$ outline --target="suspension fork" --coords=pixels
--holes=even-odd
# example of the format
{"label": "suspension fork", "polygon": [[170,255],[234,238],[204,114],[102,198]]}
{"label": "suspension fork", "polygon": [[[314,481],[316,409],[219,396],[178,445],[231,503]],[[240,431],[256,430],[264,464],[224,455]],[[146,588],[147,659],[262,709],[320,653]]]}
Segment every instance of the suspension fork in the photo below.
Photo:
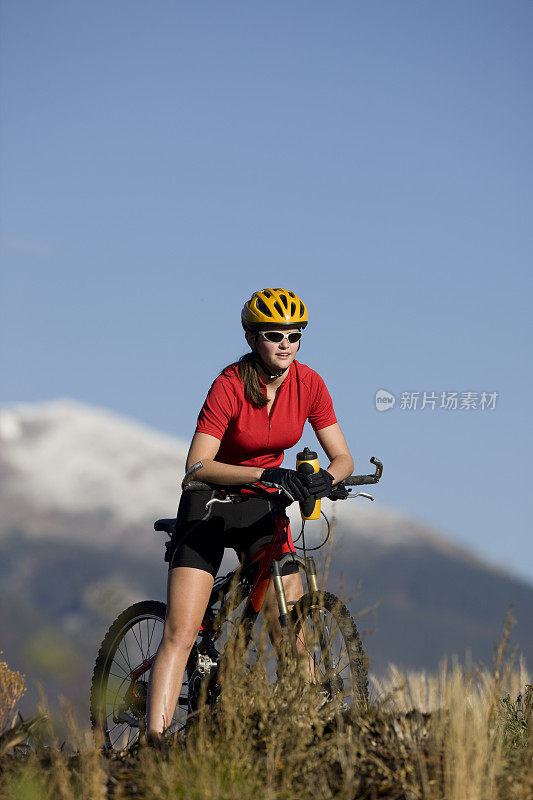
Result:
{"label": "suspension fork", "polygon": [[318,593],[318,587],[316,565],[313,557],[306,557],[305,562],[305,570],[307,581],[308,591],[311,593]]}
{"label": "suspension fork", "polygon": [[283,568],[286,563],[297,563],[301,571],[305,572],[308,592],[313,593],[318,593],[318,587],[316,566],[313,557],[306,557],[305,562],[300,558],[292,553],[288,553],[278,560],[276,559],[271,562],[271,575],[275,591],[279,612],[279,619],[282,630],[286,630],[288,622],[288,606],[282,578]]}
{"label": "suspension fork", "polygon": [[288,620],[288,609],[286,597],[282,579],[282,572],[280,566],[280,561],[274,559],[271,564],[271,573],[277,600],[279,612],[279,621],[283,631],[287,630]]}

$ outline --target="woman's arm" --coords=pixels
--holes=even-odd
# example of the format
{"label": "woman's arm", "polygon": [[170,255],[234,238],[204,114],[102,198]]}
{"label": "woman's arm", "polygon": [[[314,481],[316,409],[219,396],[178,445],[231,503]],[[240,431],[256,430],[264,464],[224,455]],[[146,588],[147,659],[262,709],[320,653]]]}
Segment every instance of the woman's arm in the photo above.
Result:
{"label": "woman's arm", "polygon": [[316,431],[316,435],[321,446],[330,460],[330,465],[325,469],[333,476],[335,484],[352,474],[354,467],[354,462],[348,449],[346,441],[339,424],[336,423]]}
{"label": "woman's arm", "polygon": [[214,460],[220,447],[220,440],[209,434],[197,432],[193,436],[186,463],[186,469],[201,461],[203,467],[194,473],[194,478],[201,481],[205,481],[217,484],[236,484],[253,483],[259,480],[263,472],[263,468],[257,467],[238,466],[221,463]]}

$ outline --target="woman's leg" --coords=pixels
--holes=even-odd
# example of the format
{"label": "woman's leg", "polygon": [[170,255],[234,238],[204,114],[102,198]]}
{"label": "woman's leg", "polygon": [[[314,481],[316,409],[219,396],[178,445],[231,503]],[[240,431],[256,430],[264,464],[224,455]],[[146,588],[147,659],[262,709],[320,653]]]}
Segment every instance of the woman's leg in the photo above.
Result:
{"label": "woman's leg", "polygon": [[188,658],[199,631],[214,581],[213,577],[210,573],[200,569],[189,567],[176,567],[169,571],[167,595],[167,610],[162,640],[151,670],[148,694],[147,723],[147,732],[162,732],[170,725],[179,695]]}

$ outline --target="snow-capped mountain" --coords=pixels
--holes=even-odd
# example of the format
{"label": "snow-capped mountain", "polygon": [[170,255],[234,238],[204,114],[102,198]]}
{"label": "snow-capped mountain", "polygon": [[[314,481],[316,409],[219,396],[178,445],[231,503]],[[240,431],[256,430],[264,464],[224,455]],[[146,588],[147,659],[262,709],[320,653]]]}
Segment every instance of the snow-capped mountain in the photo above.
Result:
{"label": "snow-capped mountain", "polygon": [[0,531],[17,525],[33,536],[76,537],[78,528],[84,536],[88,521],[98,523],[91,538],[94,543],[106,543],[111,535],[130,530],[134,536],[160,516],[171,516],[175,512],[188,446],[175,438],[154,431],[117,414],[70,400],[60,400],[36,405],[16,405],[0,409],[0,503],[3,510]]}
{"label": "snow-capped mountain", "polygon": [[[97,525],[89,540],[94,544],[110,543],[121,536],[147,541],[144,533],[158,517],[175,515],[188,445],[180,439],[160,433],[115,413],[70,400],[59,400],[40,404],[22,404],[0,408],[0,504],[3,510],[0,521],[0,533],[16,524],[32,536],[76,539],[78,532],[85,542],[87,525]],[[375,544],[388,545],[420,541],[431,542],[436,548],[449,549],[450,543],[426,526],[399,512],[364,499],[336,502],[334,510],[339,530],[364,537]],[[289,509],[294,529],[299,529],[299,509],[295,505]],[[325,500],[323,506],[329,517],[333,511],[332,504]]]}

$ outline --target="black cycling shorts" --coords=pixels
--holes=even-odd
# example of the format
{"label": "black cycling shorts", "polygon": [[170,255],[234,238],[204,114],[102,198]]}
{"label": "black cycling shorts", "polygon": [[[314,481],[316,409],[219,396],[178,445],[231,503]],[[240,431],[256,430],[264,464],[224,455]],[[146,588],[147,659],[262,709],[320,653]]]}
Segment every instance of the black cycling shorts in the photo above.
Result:
{"label": "black cycling shorts", "polygon": [[209,572],[215,578],[221,565],[225,547],[232,547],[241,561],[256,552],[259,548],[271,540],[275,529],[274,504],[264,498],[252,496],[238,503],[213,503],[211,514],[208,520],[203,520],[207,513],[206,502],[215,495],[212,491],[189,491],[182,492],[179,505],[176,525],[168,550],[169,569],[181,566],[193,567]]}

